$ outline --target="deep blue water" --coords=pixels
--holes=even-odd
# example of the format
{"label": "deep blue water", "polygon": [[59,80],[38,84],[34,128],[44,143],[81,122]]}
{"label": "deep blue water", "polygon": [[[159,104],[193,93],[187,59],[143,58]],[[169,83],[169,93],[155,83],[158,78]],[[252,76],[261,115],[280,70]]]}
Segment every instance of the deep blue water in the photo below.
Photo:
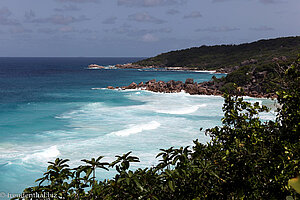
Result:
{"label": "deep blue water", "polygon": [[[183,81],[187,78],[192,78],[198,82],[209,81],[213,75],[209,73],[161,71],[147,71],[114,69],[106,70],[87,70],[88,64],[111,65],[137,61],[142,58],[0,58],[0,192],[20,193],[25,187],[34,186],[34,180],[42,176],[46,169],[47,162],[53,160],[57,157],[70,158],[72,166],[80,164],[81,159],[104,155],[108,161],[112,161],[115,155],[131,151],[142,159],[135,167],[141,167],[150,166],[156,163],[155,156],[161,148],[166,148],[173,146],[191,145],[194,139],[198,139],[203,142],[208,142],[209,138],[199,131],[199,127],[208,128],[220,124],[223,100],[221,97],[205,96],[192,96],[184,93],[174,94],[163,94],[144,91],[123,91],[100,89],[109,86],[118,86],[129,85],[132,81],[137,82],[153,79],[167,81],[172,79]],[[100,178],[112,176],[113,172],[101,173]]]}

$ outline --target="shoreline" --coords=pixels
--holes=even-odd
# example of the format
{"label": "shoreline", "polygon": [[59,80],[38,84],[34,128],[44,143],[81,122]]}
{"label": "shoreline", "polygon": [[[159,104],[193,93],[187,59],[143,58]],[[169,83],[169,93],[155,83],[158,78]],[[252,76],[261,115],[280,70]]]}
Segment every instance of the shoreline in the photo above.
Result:
{"label": "shoreline", "polygon": [[229,74],[224,72],[219,72],[215,70],[200,70],[182,69],[177,69],[179,70],[174,69],[170,70],[172,69],[153,68],[120,68],[112,66],[104,66],[104,68],[96,68],[98,67],[90,68],[88,67],[84,69],[91,70],[104,70],[119,69],[126,70],[126,69],[130,70],[147,71],[159,71],[164,72],[162,71],[169,72],[167,71],[176,72],[185,72],[202,73],[219,74]]}
{"label": "shoreline", "polygon": [[[140,82],[138,85],[134,82],[127,86],[116,86],[118,87],[109,86],[105,89],[116,90],[132,90],[132,89],[149,91],[159,93],[177,93],[184,92],[191,95],[200,95],[221,96],[225,93],[222,91],[220,91],[216,84],[212,81],[197,83],[193,79],[189,78],[183,83],[182,81],[177,81],[171,80],[167,82],[161,81],[156,81],[156,79],[153,79],[146,82]],[[256,98],[277,99],[277,95],[272,93],[269,94],[259,93],[255,91],[246,92],[237,94],[234,95],[246,96]],[[96,89],[95,87],[91,89]]]}
{"label": "shoreline", "polygon": [[[113,89],[109,89],[108,87],[100,88],[91,88],[91,90],[111,90],[125,92],[125,91],[132,92],[137,91],[135,92],[142,91],[151,93],[166,94],[184,94],[194,96],[211,97],[222,97],[222,95],[206,95],[204,94],[192,95],[184,91],[170,93],[162,92],[155,92],[148,90],[147,90],[144,88],[128,89],[124,89],[120,87],[117,87]],[[277,99],[273,98],[275,99],[264,97],[256,97],[245,95],[239,95],[244,98],[255,99],[275,100]]]}
{"label": "shoreline", "polygon": [[131,63],[127,63],[125,64],[117,64],[116,63],[115,68],[120,69],[130,69],[147,70],[162,71],[186,71],[195,72],[202,73],[200,72],[207,73],[226,74],[229,73],[223,69],[204,70],[194,67],[172,67],[154,66],[143,66],[136,64]]}

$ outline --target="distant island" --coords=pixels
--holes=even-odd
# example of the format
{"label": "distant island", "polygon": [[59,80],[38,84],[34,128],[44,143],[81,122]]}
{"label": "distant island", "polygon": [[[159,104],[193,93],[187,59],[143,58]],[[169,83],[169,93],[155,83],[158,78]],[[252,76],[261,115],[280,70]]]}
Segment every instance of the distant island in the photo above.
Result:
{"label": "distant island", "polygon": [[[166,83],[162,81],[151,80],[145,83],[141,83],[137,84],[133,82],[130,86],[116,87],[123,89],[134,89],[138,88],[158,92],[176,92],[185,91],[190,94],[197,94],[220,95],[225,92],[230,93],[236,93],[237,89],[242,93],[249,96],[258,97],[277,98],[275,93],[281,86],[281,78],[286,69],[281,66],[289,66],[297,57],[300,52],[300,36],[288,37],[264,40],[260,40],[255,42],[236,45],[227,45],[205,46],[197,47],[165,53],[133,63],[122,64],[116,65],[116,68],[129,69],[143,69],[148,68],[170,70],[196,70],[213,71],[219,73],[227,73],[227,76],[219,79],[213,76],[212,81],[201,83],[195,83],[191,80],[188,80],[184,83],[171,80]],[[109,86],[108,89],[114,89],[114,86]]]}

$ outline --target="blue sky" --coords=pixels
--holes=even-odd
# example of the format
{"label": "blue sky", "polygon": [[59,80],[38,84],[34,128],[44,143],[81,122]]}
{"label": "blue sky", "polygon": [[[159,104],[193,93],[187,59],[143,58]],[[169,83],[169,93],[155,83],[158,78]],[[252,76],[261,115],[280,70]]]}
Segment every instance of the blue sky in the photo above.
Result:
{"label": "blue sky", "polygon": [[300,0],[1,0],[0,5],[0,57],[11,56],[81,56],[100,57],[121,56],[146,57],[173,50],[205,45],[224,44],[236,44],[270,38],[300,35]]}

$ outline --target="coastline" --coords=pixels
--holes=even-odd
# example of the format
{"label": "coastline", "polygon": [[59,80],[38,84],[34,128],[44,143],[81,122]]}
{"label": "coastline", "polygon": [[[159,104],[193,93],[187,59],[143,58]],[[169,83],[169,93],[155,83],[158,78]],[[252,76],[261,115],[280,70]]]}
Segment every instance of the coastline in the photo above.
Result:
{"label": "coastline", "polygon": [[[145,90],[153,92],[166,93],[177,93],[184,92],[191,95],[206,95],[221,96],[225,93],[220,90],[218,86],[212,81],[203,82],[199,83],[193,81],[195,80],[188,78],[184,83],[181,81],[177,81],[171,80],[167,82],[161,81],[156,81],[156,79],[153,79],[146,82],[141,82],[138,84],[134,82],[127,86],[107,86],[107,89],[114,90]],[[259,93],[255,91],[245,92],[243,93],[238,91],[240,94],[232,93],[236,95],[246,96],[256,98],[277,99],[277,95],[272,93],[270,94]],[[95,89],[97,88],[92,88]]]}
{"label": "coastline", "polygon": [[124,64],[117,64],[116,63],[115,68],[120,69],[130,69],[147,70],[164,71],[186,71],[204,73],[212,73],[221,74],[225,74],[229,73],[227,71],[223,69],[209,70],[204,70],[194,67],[173,67],[157,66],[153,65],[149,66],[144,66],[136,64],[131,63],[128,63]]}
{"label": "coastline", "polygon": [[[141,82],[138,84],[134,82],[127,86],[119,86],[115,88],[127,89],[146,88],[143,90],[147,90],[155,92],[172,93],[177,92],[184,91],[192,95],[223,95],[224,93],[228,93],[234,95],[243,95],[256,98],[269,98],[274,99],[278,97],[273,90],[268,89],[265,83],[267,78],[268,70],[260,71],[254,73],[255,67],[248,73],[244,73],[245,69],[249,71],[246,67],[237,66],[232,68],[226,67],[214,70],[199,70],[199,68],[191,67],[172,67],[154,66],[156,65],[148,66],[143,66],[138,64],[132,63],[128,63],[126,64],[119,64],[115,65],[115,68],[120,69],[135,69],[139,71],[177,71],[201,73],[218,74],[224,74],[229,75],[224,78],[217,78],[213,75],[212,80],[200,83],[195,82],[191,79],[188,78],[185,82],[171,80],[167,82],[162,81],[150,80],[145,83]],[[239,81],[239,79],[247,79],[246,83],[242,81]],[[114,89],[114,86],[108,86],[109,89]]]}

